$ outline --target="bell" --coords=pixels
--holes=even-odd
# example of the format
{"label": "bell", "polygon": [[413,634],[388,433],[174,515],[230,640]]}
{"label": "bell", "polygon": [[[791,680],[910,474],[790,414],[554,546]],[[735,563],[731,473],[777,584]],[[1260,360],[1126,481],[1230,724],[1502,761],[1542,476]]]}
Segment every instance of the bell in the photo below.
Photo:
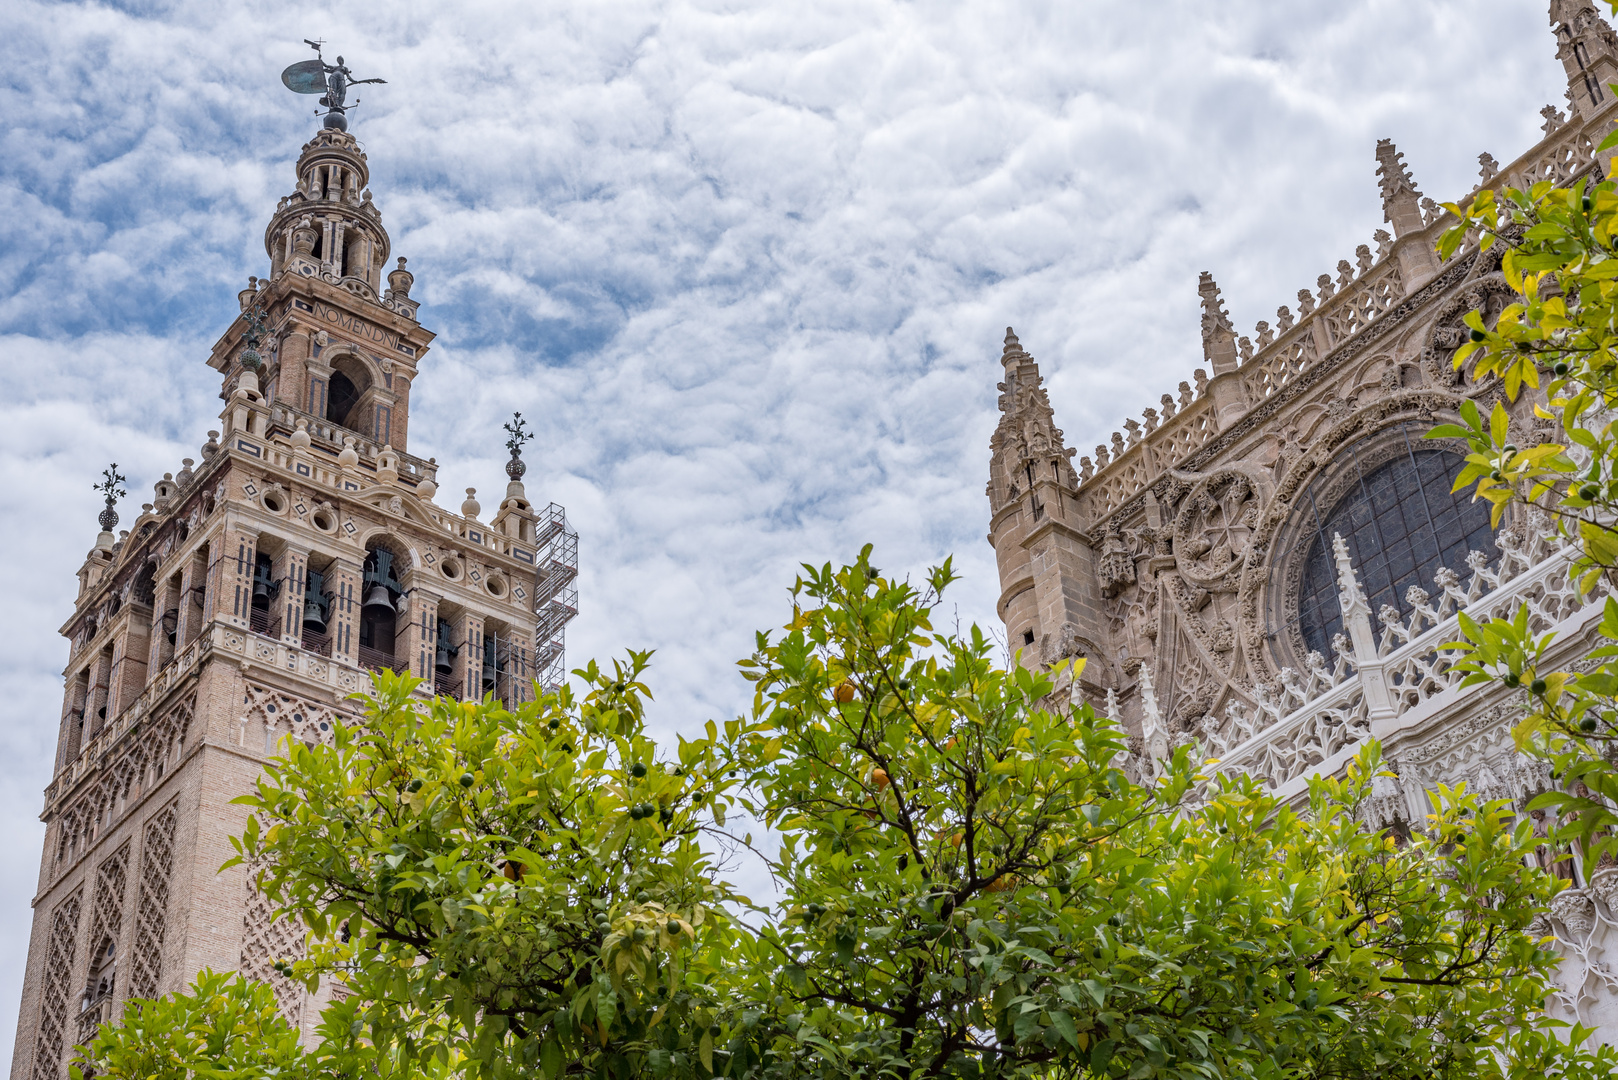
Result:
{"label": "bell", "polygon": [[303,620],[303,628],[307,633],[322,634],[326,633],[327,601],[323,594],[324,576],[317,571],[309,570],[306,572],[305,605]]}
{"label": "bell", "polygon": [[437,627],[437,638],[434,667],[437,672],[448,675],[453,672],[453,659],[457,651],[450,643],[452,632],[451,624],[445,620],[439,620]]}
{"label": "bell", "polygon": [[388,591],[382,584],[373,585],[362,606],[363,609],[384,608],[392,613],[394,605]]}
{"label": "bell", "polygon": [[258,607],[267,607],[270,599],[273,582],[273,563],[268,557],[261,554],[255,562],[252,593],[252,605]]}

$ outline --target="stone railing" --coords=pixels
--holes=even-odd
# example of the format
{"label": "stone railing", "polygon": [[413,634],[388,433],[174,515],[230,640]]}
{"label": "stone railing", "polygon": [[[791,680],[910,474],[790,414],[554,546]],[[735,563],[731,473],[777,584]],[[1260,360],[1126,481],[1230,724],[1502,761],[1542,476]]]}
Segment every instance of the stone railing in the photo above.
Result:
{"label": "stone railing", "polygon": [[[1257,348],[1249,337],[1240,338],[1239,393],[1251,406],[1276,393],[1345,342],[1362,332],[1403,297],[1404,287],[1397,260],[1390,257],[1385,235],[1378,240],[1383,254],[1374,260],[1368,245],[1361,245],[1356,251],[1356,265],[1341,259],[1336,278],[1321,274],[1315,295],[1304,289],[1299,294],[1301,313],[1295,323],[1288,308],[1278,309],[1279,334],[1264,321],[1257,325]],[[1170,394],[1160,399],[1164,410],[1145,409],[1144,421],[1127,420],[1124,432],[1113,432],[1110,443],[1097,446],[1095,456],[1080,458],[1079,493],[1087,501],[1092,520],[1110,514],[1168,469],[1174,468],[1217,434],[1219,427],[1206,391],[1207,377],[1199,369],[1195,398],[1184,382],[1175,423],[1162,414],[1176,407]]]}
{"label": "stone railing", "polygon": [[1563,124],[1481,186],[1501,190],[1510,187],[1526,190],[1535,183],[1548,180],[1559,186],[1567,185],[1587,174],[1595,163],[1594,144],[1586,132],[1581,121]]}
{"label": "stone railing", "polygon": [[[292,474],[301,482],[327,487],[339,492],[363,492],[378,484],[374,465],[344,468],[326,454],[293,447],[282,435],[272,439],[246,433],[235,433],[224,446],[247,454],[269,465]],[[522,540],[505,535],[491,524],[446,511],[427,501],[423,496],[426,509],[434,524],[463,543],[529,563],[534,560],[536,544],[531,540]],[[401,475],[407,466],[404,455],[399,455]],[[436,464],[416,462],[436,472]],[[433,483],[429,473],[418,478]]]}
{"label": "stone railing", "polygon": [[[342,451],[344,439],[351,438],[360,457],[360,467],[375,471],[377,455],[384,449],[381,445],[357,432],[280,402],[269,404],[269,428],[265,435],[284,433],[289,435],[296,429],[297,421],[305,421],[312,444],[334,456]],[[394,449],[401,477],[414,485],[425,479],[436,484],[437,461],[426,461]]]}
{"label": "stone railing", "polygon": [[1382,633],[1373,633],[1369,611],[1342,539],[1336,539],[1340,597],[1346,631],[1333,641],[1336,663],[1330,670],[1319,653],[1310,654],[1303,674],[1283,668],[1278,685],[1255,687],[1255,706],[1229,705],[1223,723],[1207,716],[1198,727],[1207,755],[1220,759],[1219,771],[1257,775],[1275,788],[1306,775],[1369,736],[1374,720],[1418,720],[1408,715],[1427,708],[1461,681],[1454,667],[1460,655],[1440,647],[1460,638],[1458,612],[1478,620],[1507,617],[1526,605],[1532,632],[1566,631],[1604,600],[1604,594],[1580,596],[1573,568],[1574,549],[1552,544],[1532,532],[1525,541],[1509,530],[1497,538],[1500,557],[1495,567],[1482,551],[1469,553],[1470,576],[1464,588],[1458,573],[1443,567],[1434,576],[1435,595],[1415,586],[1406,593],[1409,617],[1387,604],[1378,615]]}
{"label": "stone railing", "polygon": [[154,706],[163,700],[171,689],[195,668],[210,646],[207,636],[203,635],[180,651],[150,680],[142,693],[82,746],[78,754],[59,771],[45,790],[45,813],[49,813],[59,798],[71,790],[79,780],[92,771],[122,737],[137,727]]}
{"label": "stone railing", "polygon": [[[1097,447],[1097,458],[1103,466],[1097,474],[1090,458],[1084,458],[1081,463],[1079,491],[1093,516],[1109,514],[1154,480],[1212,439],[1218,429],[1211,399],[1204,396],[1196,398],[1162,422],[1155,410],[1147,419],[1149,426],[1134,425],[1128,440],[1119,432],[1112,436],[1118,456],[1109,458],[1105,447]],[[1165,410],[1171,401],[1164,395]]]}

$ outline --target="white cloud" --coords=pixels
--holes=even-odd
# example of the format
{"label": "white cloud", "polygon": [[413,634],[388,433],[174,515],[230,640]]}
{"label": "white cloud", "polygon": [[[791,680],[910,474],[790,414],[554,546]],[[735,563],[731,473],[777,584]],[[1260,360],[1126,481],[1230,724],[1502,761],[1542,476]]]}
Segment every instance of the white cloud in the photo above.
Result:
{"label": "white cloud", "polygon": [[582,614],[570,635],[574,660],[653,645],[658,724],[682,731],[740,708],[747,695],[732,666],[758,629],[779,624],[797,562],[843,559],[871,540],[885,569],[915,571],[953,551],[966,576],[954,598],[965,618],[991,622],[996,589],[983,494],[1002,331],[1009,322],[1044,365],[1059,421],[1083,454],[1198,366],[1196,271],[1213,269],[1239,326],[1266,318],[1382,224],[1371,153],[1377,136],[1394,136],[1427,194],[1442,198],[1471,187],[1481,149],[1505,161],[1537,139],[1540,104],[1562,101],[1563,79],[1541,8],[1504,2],[1228,4],[976,3],[406,3],[383,6],[15,3],[0,13],[5,134],[0,145],[0,435],[0,550],[16,574],[0,754],[0,811],[16,838],[0,864],[0,1016],[15,1015],[65,647],[51,632],[71,610],[77,565],[95,532],[92,480],[114,458],[147,490],[217,426],[216,379],[203,361],[247,276],[263,272],[262,230],[316,121],[276,78],[316,34],[388,86],[362,88],[354,127],[368,149],[376,201],[417,278],[424,322],[441,334],[417,385],[411,451],[439,457],[447,505],[467,486],[500,491],[501,421],[515,407],[537,422],[529,494],[565,503],[582,535]]}

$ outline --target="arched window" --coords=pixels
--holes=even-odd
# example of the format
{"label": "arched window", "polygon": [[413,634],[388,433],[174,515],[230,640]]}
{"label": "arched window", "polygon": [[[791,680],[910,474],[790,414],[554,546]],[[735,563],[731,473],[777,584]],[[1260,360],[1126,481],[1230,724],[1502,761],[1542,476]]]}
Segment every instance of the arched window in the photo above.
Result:
{"label": "arched window", "polygon": [[326,420],[346,427],[349,415],[359,399],[360,392],[352,381],[342,372],[337,371],[332,374],[329,384]]}
{"label": "arched window", "polygon": [[1331,507],[1308,506],[1313,536],[1304,565],[1299,596],[1299,628],[1306,648],[1331,658],[1331,638],[1343,630],[1332,537],[1339,533],[1346,539],[1357,575],[1374,617],[1384,605],[1392,605],[1407,617],[1412,608],[1404,596],[1412,585],[1432,592],[1435,571],[1446,566],[1464,573],[1467,552],[1478,549],[1496,558],[1487,502],[1473,502],[1468,491],[1451,493],[1452,481],[1463,465],[1461,457],[1440,449],[1423,448],[1408,439],[1398,455],[1366,470],[1355,459],[1351,485]]}
{"label": "arched window", "polygon": [[394,553],[378,544],[371,548],[362,568],[362,602],[359,624],[359,658],[362,664],[371,668],[392,667],[395,660],[395,641],[397,630],[397,605],[403,589],[398,579]]}

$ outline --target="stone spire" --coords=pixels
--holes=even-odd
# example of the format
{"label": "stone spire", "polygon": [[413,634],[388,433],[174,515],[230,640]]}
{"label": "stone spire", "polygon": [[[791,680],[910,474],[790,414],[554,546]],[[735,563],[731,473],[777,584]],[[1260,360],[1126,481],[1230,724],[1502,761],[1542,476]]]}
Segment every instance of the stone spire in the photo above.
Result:
{"label": "stone spire", "polygon": [[988,491],[994,511],[1030,492],[1040,474],[1059,484],[1072,488],[1076,479],[1069,462],[1075,451],[1065,446],[1063,432],[1054,426],[1054,416],[1037,363],[1022,347],[1012,328],[1007,326],[1001,361],[1005,369],[1005,380],[998,384],[1001,420],[991,439],[991,482]]}
{"label": "stone spire", "polygon": [[1588,119],[1608,110],[1615,102],[1608,85],[1618,80],[1618,37],[1589,0],[1551,0],[1549,11],[1550,24],[1557,41],[1557,57],[1564,63],[1569,85],[1569,99],[1582,117]]}
{"label": "stone spire", "polygon": [[1238,362],[1235,332],[1228,313],[1224,307],[1219,289],[1210,272],[1204,271],[1200,273],[1198,290],[1202,306],[1201,332],[1204,355],[1215,376],[1236,370]]}
{"label": "stone spire", "polygon": [[1385,221],[1393,226],[1395,236],[1400,237],[1422,230],[1425,226],[1420,206],[1422,194],[1416,186],[1405,165],[1402,152],[1398,151],[1391,139],[1379,139],[1376,144],[1377,174],[1379,178]]}
{"label": "stone spire", "polygon": [[990,476],[986,491],[991,503],[990,543],[995,547],[1002,593],[996,610],[1008,628],[1008,648],[1029,668],[1082,656],[1094,659],[1080,679],[1088,693],[1099,694],[1107,683],[1109,631],[1100,609],[1094,553],[1089,536],[1080,529],[1079,487],[1062,431],[1055,427],[1054,416],[1037,363],[1022,347],[1013,329],[1007,326],[1001,357],[1005,379],[998,384],[1000,420],[991,438]]}
{"label": "stone spire", "polygon": [[1393,248],[1399,264],[1404,291],[1407,295],[1426,283],[1436,274],[1438,266],[1431,242],[1414,239],[1427,226],[1421,206],[1424,197],[1415,184],[1403,160],[1404,155],[1395,146],[1391,139],[1378,139],[1376,146],[1377,171],[1384,210],[1384,220],[1393,226],[1395,237]]}

